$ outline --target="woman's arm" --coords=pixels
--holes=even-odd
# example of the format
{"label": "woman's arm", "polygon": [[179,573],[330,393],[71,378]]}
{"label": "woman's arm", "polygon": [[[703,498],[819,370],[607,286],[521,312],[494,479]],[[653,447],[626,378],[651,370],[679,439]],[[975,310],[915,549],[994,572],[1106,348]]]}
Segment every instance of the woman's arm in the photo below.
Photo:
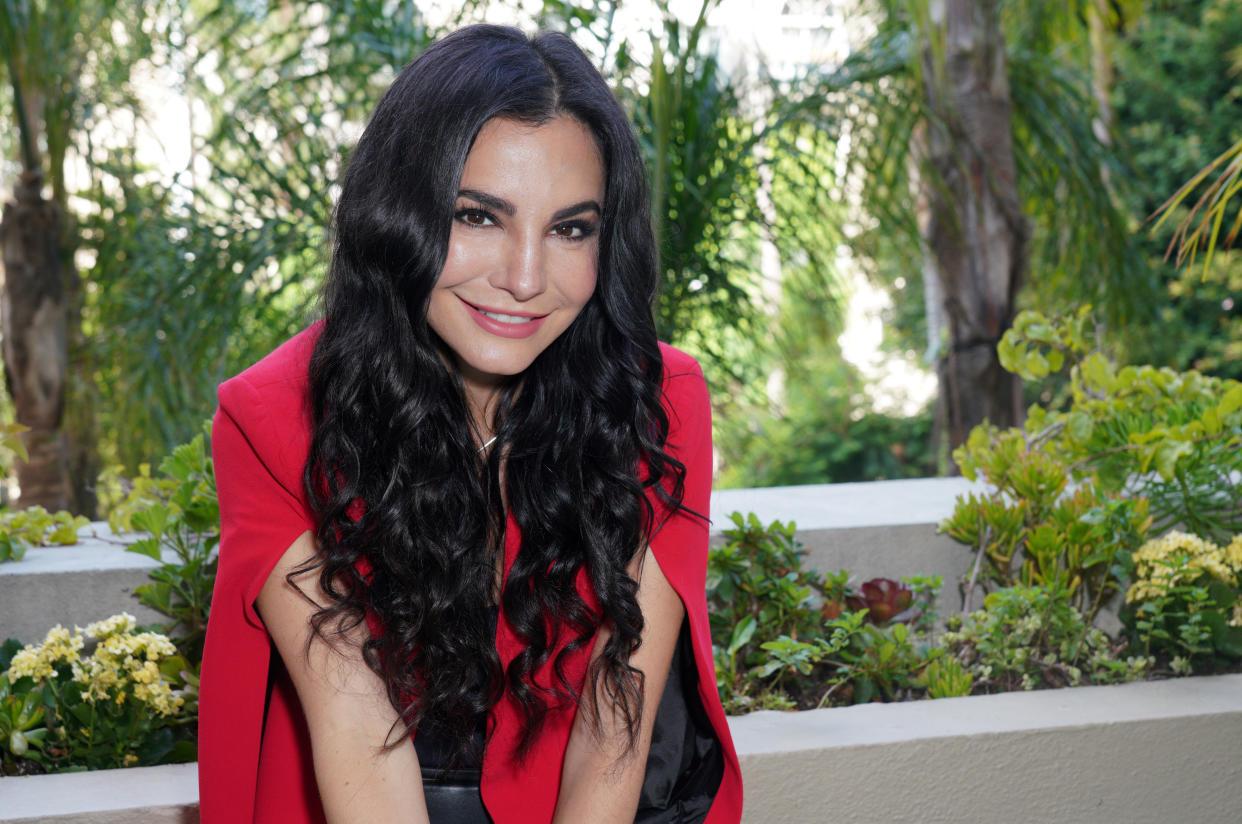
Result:
{"label": "woman's arm", "polygon": [[[630,663],[645,674],[642,692],[642,715],[637,744],[631,754],[624,753],[628,739],[623,716],[618,712],[610,713],[611,703],[600,684],[596,696],[601,715],[600,733],[593,730],[588,710],[580,709],[571,733],[565,756],[554,824],[572,824],[585,821],[601,824],[631,824],[634,819],[642,786],[656,713],[665,685],[684,616],[682,601],[661,570],[649,546],[642,555],[641,565],[631,565],[630,573],[639,583],[637,598],[644,620],[640,646],[630,658]],[[605,627],[599,631],[592,654],[592,662],[600,655],[611,632]]]}
{"label": "woman's arm", "polygon": [[315,774],[321,800],[329,824],[410,822],[426,824],[428,819],[416,752],[409,736],[390,751],[382,748],[398,715],[387,698],[384,683],[362,660],[360,644],[368,638],[365,622],[354,628],[349,636],[329,643],[320,638],[311,639],[311,617],[327,600],[320,587],[317,570],[295,577],[298,590],[285,577],[315,554],[316,544],[311,532],[305,532],[288,548],[267,579],[257,599],[258,610],[292,678],[310,730]]}

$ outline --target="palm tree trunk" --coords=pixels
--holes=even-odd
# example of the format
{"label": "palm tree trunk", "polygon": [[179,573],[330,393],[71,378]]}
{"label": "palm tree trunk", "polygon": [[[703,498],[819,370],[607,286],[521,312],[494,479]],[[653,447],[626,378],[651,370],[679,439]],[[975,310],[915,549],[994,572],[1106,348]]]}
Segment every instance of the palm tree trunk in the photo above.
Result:
{"label": "palm tree trunk", "polygon": [[17,466],[21,506],[40,505],[53,512],[68,506],[69,490],[64,438],[60,426],[63,411],[67,361],[66,320],[60,244],[62,219],[58,205],[42,196],[42,175],[35,170],[22,173],[0,220],[0,245],[3,249],[4,285],[0,300],[0,322],[3,328],[3,354],[6,384],[14,404],[17,421],[31,429],[24,435],[30,460]]}
{"label": "palm tree trunk", "polygon": [[934,0],[929,4],[931,27],[923,36],[924,87],[930,114],[925,143],[930,173],[923,178],[928,207],[922,229],[929,267],[939,277],[944,313],[948,323],[948,343],[938,359],[939,388],[938,427],[948,439],[950,449],[962,443],[973,427],[985,420],[1004,428],[1021,422],[1023,415],[1021,382],[1000,366],[995,347],[1013,319],[1015,297],[1025,272],[1028,228],[1021,213],[1012,143],[1011,110],[1006,57],[997,0]]}

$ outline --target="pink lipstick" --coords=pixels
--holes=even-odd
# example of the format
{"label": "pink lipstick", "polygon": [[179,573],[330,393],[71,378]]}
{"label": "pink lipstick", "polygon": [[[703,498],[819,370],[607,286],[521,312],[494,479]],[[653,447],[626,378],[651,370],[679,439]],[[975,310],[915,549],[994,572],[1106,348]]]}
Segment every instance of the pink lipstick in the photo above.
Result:
{"label": "pink lipstick", "polygon": [[517,339],[527,338],[536,333],[547,316],[524,312],[507,312],[487,307],[477,306],[459,298],[469,311],[476,324],[489,333],[502,337]]}

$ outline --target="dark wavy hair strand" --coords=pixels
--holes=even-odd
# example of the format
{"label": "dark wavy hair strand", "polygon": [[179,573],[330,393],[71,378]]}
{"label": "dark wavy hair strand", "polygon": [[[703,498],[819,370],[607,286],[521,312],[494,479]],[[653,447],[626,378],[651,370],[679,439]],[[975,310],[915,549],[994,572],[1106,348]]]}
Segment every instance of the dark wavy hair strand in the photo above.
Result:
{"label": "dark wavy hair strand", "polygon": [[[661,405],[662,364],[650,310],[658,279],[643,161],[628,121],[599,73],[567,36],[548,32],[530,39],[515,29],[481,25],[465,28],[435,43],[402,71],[380,101],[352,156],[335,214],[332,264],[323,297],[324,323],[309,366],[309,402],[314,430],[303,481],[317,518],[318,556],[311,562],[330,601],[313,619],[314,631],[326,638],[370,620],[383,630],[364,645],[365,660],[384,680],[406,734],[433,717],[465,754],[473,731],[507,691],[521,710],[524,728],[514,756],[523,758],[535,743],[550,710],[580,700],[565,667],[605,624],[612,635],[588,674],[586,703],[599,730],[598,690],[608,696],[624,719],[632,745],[639,729],[641,673],[629,664],[644,623],[626,567],[658,528],[661,516],[679,508],[685,468],[665,450],[670,423]],[[461,170],[480,127],[496,116],[538,125],[559,116],[573,117],[591,129],[604,159],[606,179],[595,294],[567,331],[501,393],[495,421],[496,447],[480,457],[461,381],[426,319],[429,294],[445,261]],[[504,617],[525,646],[505,669],[495,650],[487,605],[495,603],[494,572],[503,550],[506,515],[503,500],[521,535],[521,548],[500,593]],[[598,603],[585,602],[575,586],[583,575]]]}

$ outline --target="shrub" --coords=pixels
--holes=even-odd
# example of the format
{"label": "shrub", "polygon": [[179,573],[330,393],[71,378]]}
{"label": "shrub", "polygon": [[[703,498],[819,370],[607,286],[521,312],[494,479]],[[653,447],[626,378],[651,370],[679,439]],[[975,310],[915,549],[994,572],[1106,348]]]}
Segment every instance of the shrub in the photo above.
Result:
{"label": "shrub", "polygon": [[762,525],[754,515],[731,514],[734,527],[724,531],[725,544],[710,551],[708,569],[708,601],[716,661],[718,686],[727,711],[800,708],[906,697],[922,689],[917,679],[929,660],[937,656],[925,634],[935,618],[930,608],[941,581],[935,577],[898,581],[872,578],[855,591],[844,571],[825,576],[801,568],[804,552],[794,535],[794,524]]}
{"label": "shrub", "polygon": [[1,742],[6,772],[16,767],[17,759],[31,760],[46,768],[72,767],[98,769],[189,761],[196,755],[189,728],[196,714],[196,685],[187,672],[189,667],[170,640],[161,634],[136,630],[134,617],[123,613],[72,631],[59,626],[51,628],[41,644],[21,647],[12,641],[5,645],[0,690],[0,716],[8,715],[9,735]]}
{"label": "shrub", "polygon": [[1065,592],[1044,587],[1015,586],[994,591],[986,597],[984,608],[964,618],[949,618],[949,630],[940,638],[948,652],[959,660],[975,678],[974,691],[990,692],[1070,686],[1086,683],[1111,683],[1142,679],[1153,662],[1143,656],[1120,658],[1125,645],[1113,646],[1103,632],[1089,625],[1080,611],[1073,606]]}
{"label": "shrub", "polygon": [[[212,462],[203,433],[188,443],[178,446],[159,466],[160,477],[152,477],[145,464],[126,495],[109,514],[109,526],[118,534],[134,529],[147,532],[149,536],[130,544],[127,550],[148,556],[161,564],[149,574],[153,582],[139,587],[134,592],[143,604],[173,618],[162,630],[175,639],[178,649],[196,668],[201,658],[217,564],[213,551],[219,541],[219,509]],[[168,550],[176,560],[166,561],[162,550]]]}

